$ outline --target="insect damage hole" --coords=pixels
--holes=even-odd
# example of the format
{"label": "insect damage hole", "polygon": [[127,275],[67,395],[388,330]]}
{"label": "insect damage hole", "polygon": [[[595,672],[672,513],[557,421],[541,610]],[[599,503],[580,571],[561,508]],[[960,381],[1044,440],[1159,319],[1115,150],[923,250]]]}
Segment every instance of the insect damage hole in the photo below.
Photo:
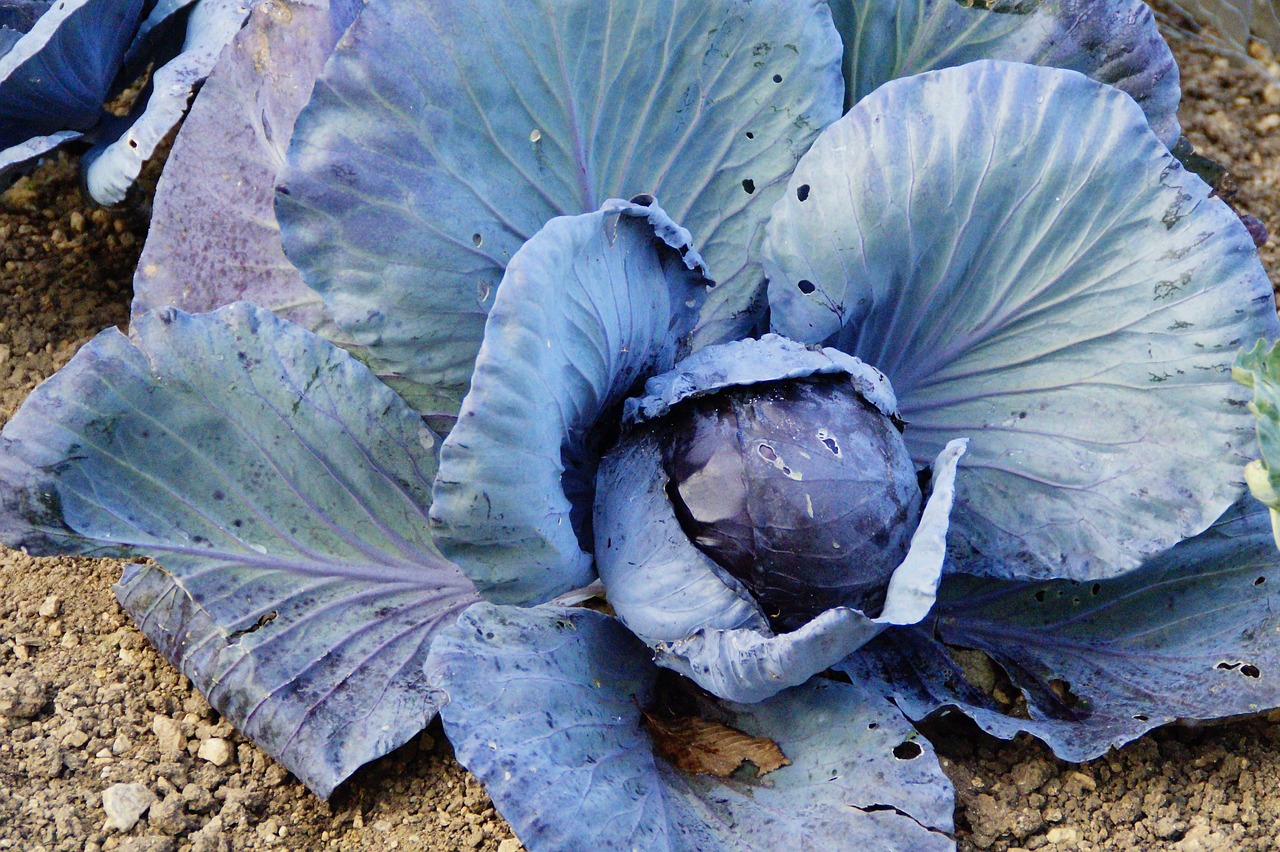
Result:
{"label": "insect damage hole", "polygon": [[919,744],[911,741],[906,741],[894,747],[892,751],[894,757],[900,760],[912,760],[917,758],[923,754],[923,750]]}
{"label": "insect damage hole", "polygon": [[779,74],[774,74],[772,79],[775,84],[779,84],[783,81],[783,77]]}
{"label": "insect damage hole", "polygon": [[253,633],[257,631],[273,621],[277,618],[278,612],[273,610],[263,615],[251,626],[247,628],[235,631],[228,635],[227,642],[231,643],[246,635]]}
{"label": "insect damage hole", "polygon": [[742,182],[742,186],[745,192],[750,195],[754,193],[755,189],[755,185],[753,179],[744,179]]}
{"label": "insect damage hole", "polygon": [[1252,664],[1244,663],[1241,661],[1222,661],[1217,664],[1215,668],[1226,671],[1238,671],[1241,675],[1254,679],[1260,678],[1260,669]]}
{"label": "insect damage hole", "polygon": [[471,238],[474,246],[478,248],[482,246],[483,242],[483,236],[479,233],[473,233]]}
{"label": "insect damage hole", "polygon": [[810,192],[810,185],[804,184],[797,188],[796,192],[797,198],[799,202],[804,202],[808,199]]}
{"label": "insect damage hole", "polygon": [[816,286],[810,281],[806,279],[802,279],[797,284],[798,290],[803,294],[808,295],[814,293],[816,290]]}

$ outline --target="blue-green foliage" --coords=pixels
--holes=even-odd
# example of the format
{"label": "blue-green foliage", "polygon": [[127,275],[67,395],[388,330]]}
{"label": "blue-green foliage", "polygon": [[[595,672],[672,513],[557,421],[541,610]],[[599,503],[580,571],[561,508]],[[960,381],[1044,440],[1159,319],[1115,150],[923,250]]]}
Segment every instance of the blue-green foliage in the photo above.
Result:
{"label": "blue-green foliage", "polygon": [[[323,796],[363,762],[396,747],[441,708],[448,734],[528,848],[770,849],[800,846],[950,850],[951,785],[908,721],[954,705],[1000,737],[1029,730],[1069,759],[1087,759],[1170,718],[1208,718],[1280,705],[1273,594],[1280,562],[1265,536],[1265,513],[1237,508],[1243,462],[1256,454],[1247,393],[1229,379],[1235,347],[1280,334],[1268,282],[1244,226],[1164,146],[1175,130],[1176,72],[1140,3],[765,0],[374,0],[341,40],[298,124],[276,192],[281,229],[228,230],[226,282],[143,298],[129,335],[106,331],[33,395],[0,434],[0,538],[34,552],[152,556],[127,570],[116,591],[146,633],[231,719]],[[662,725],[692,718],[776,745],[790,764],[716,777],[681,770]],[[744,555],[877,546],[892,549],[873,588],[845,596],[841,579],[812,594],[786,564],[787,595],[757,594],[780,563]],[[158,306],[229,293],[300,294],[314,327],[356,354],[244,302],[200,315]],[[1025,694],[1029,718],[1012,718],[966,679],[946,643],[985,651]],[[870,428],[896,483],[867,497],[828,476]],[[728,426],[702,443],[682,411],[724,405],[722,394],[749,394],[758,432]],[[293,123],[285,98],[247,118],[259,165],[246,179],[265,196],[280,150],[266,116]],[[869,427],[795,417],[804,388],[836,386]],[[278,258],[282,241],[302,277],[255,286],[253,257]],[[286,59],[309,82],[329,41],[308,17],[308,48]],[[570,607],[558,596],[600,579],[609,612]],[[218,207],[231,220],[264,216],[262,199]],[[423,418],[451,430],[441,450]],[[766,521],[785,502],[787,535]],[[253,104],[253,74],[232,81]],[[197,215],[159,230],[207,226]],[[830,518],[876,516],[871,528]]]}

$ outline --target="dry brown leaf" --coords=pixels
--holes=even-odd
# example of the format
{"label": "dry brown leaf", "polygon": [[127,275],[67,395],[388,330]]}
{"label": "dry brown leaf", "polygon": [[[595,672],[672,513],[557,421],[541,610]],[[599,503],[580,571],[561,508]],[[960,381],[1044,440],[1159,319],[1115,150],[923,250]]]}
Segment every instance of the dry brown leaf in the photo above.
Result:
{"label": "dry brown leaf", "polygon": [[756,767],[760,776],[791,763],[772,739],[751,736],[721,723],[696,717],[666,718],[644,713],[657,752],[678,768],[689,773],[710,775],[723,778],[731,775],[748,760]]}

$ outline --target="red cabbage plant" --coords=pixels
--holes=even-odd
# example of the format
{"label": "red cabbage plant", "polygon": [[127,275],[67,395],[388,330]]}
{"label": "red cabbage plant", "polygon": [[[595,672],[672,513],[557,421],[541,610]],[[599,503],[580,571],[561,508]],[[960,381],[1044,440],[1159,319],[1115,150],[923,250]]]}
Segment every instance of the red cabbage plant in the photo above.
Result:
{"label": "red cabbage plant", "polygon": [[[1280,571],[1264,508],[1243,500],[1242,465],[1258,451],[1246,390],[1230,380],[1240,343],[1280,335],[1269,283],[1247,230],[1211,188],[1174,159],[1176,72],[1141,3],[831,3],[808,0],[445,0],[372,3],[338,41],[306,105],[248,121],[255,187],[271,174],[276,218],[255,230],[235,223],[264,214],[262,194],[224,212],[229,251],[272,259],[269,274],[178,287],[179,271],[156,254],[128,334],[107,330],[32,395],[0,435],[0,539],[33,552],[152,557],[127,567],[116,593],[149,638],[233,722],[321,796],[440,715],[460,761],[478,775],[527,848],[775,849],[787,844],[952,850],[953,791],[914,721],[957,709],[999,737],[1029,731],[1069,760],[1086,760],[1171,720],[1218,718],[1280,705],[1273,590]],[[1013,717],[965,677],[953,649],[981,650],[1005,669],[1028,711]],[[242,63],[253,37],[271,44],[273,21],[256,15],[228,56]],[[740,744],[727,760],[703,760],[708,738]],[[296,78],[309,90],[321,38]],[[190,264],[196,279],[229,264]]]}

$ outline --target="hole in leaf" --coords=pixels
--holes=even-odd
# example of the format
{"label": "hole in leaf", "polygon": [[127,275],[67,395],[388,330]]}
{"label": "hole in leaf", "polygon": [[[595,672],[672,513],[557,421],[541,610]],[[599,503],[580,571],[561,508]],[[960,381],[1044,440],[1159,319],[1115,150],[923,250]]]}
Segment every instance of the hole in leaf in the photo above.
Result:
{"label": "hole in leaf", "polygon": [[765,461],[772,462],[776,461],[778,457],[776,451],[769,445],[765,443],[761,443],[758,448],[758,453]]}
{"label": "hole in leaf", "polygon": [[482,235],[478,233],[474,233],[472,236],[472,241],[475,247],[480,247],[483,243],[483,239]]}
{"label": "hole in leaf", "polygon": [[1080,701],[1079,697],[1072,691],[1071,686],[1067,681],[1060,679],[1051,679],[1048,684],[1050,688],[1053,692],[1064,705],[1068,707],[1075,707]]}
{"label": "hole in leaf", "polygon": [[781,83],[783,79],[780,74],[775,74],[772,79],[775,84]]}
{"label": "hole in leaf", "polygon": [[753,180],[749,179],[744,179],[742,182],[742,186],[744,190],[747,194],[753,194],[755,190],[755,185]]}
{"label": "hole in leaf", "polygon": [[923,753],[923,749],[916,742],[906,741],[894,747],[893,752],[896,759],[903,760],[912,760],[917,758]]}
{"label": "hole in leaf", "polygon": [[653,195],[646,193],[642,193],[634,196],[630,199],[631,203],[641,206],[650,207],[656,203],[656,199]]}
{"label": "hole in leaf", "polygon": [[867,725],[867,730],[874,730],[878,728],[878,723],[872,722]]}
{"label": "hole in leaf", "polygon": [[754,133],[749,131],[748,130],[745,134],[746,138],[750,139],[754,139]]}
{"label": "hole in leaf", "polygon": [[1264,585],[1266,581],[1266,577],[1258,577],[1253,581],[1253,585],[1258,586]]}
{"label": "hole in leaf", "polygon": [[797,188],[797,195],[798,201],[802,202],[806,201],[810,193],[810,186],[806,184]]}
{"label": "hole in leaf", "polygon": [[1091,586],[1091,595],[1096,596],[1100,594],[1101,588],[1101,584],[1096,583]]}
{"label": "hole in leaf", "polygon": [[1256,679],[1260,677],[1260,671],[1257,667],[1250,664],[1246,664],[1241,666],[1239,670],[1241,674],[1247,677]]}
{"label": "hole in leaf", "polygon": [[138,143],[135,140],[129,139],[128,144],[131,149],[135,149],[138,147]]}
{"label": "hole in leaf", "polygon": [[1047,590],[1041,589],[1036,592],[1034,596],[1037,602],[1045,602],[1047,595]]}
{"label": "hole in leaf", "polygon": [[235,641],[244,636],[255,632],[275,620],[279,613],[273,610],[263,615],[250,627],[235,631],[228,635],[227,640],[228,644]]}
{"label": "hole in leaf", "polygon": [[1144,714],[1134,714],[1133,719],[1137,721],[1144,722],[1149,721],[1149,717]]}
{"label": "hole in leaf", "polygon": [[801,293],[806,295],[814,293],[816,290],[816,286],[810,281],[806,279],[798,282],[797,287]]}

